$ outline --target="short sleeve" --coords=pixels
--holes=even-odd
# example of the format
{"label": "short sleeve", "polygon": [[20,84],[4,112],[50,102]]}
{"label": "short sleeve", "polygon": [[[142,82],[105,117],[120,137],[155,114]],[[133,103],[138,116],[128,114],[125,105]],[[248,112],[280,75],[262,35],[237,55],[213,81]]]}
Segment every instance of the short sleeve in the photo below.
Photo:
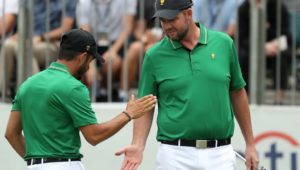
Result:
{"label": "short sleeve", "polygon": [[19,5],[18,4],[18,0],[6,0],[5,3],[6,3],[5,6],[5,13],[9,13],[16,14],[17,16],[18,12]]}
{"label": "short sleeve", "polygon": [[76,8],[77,0],[68,0],[66,6],[66,16],[72,18],[74,18],[75,20],[76,14]]}
{"label": "short sleeve", "polygon": [[88,90],[85,86],[79,86],[81,87],[74,88],[70,93],[67,100],[66,99],[65,106],[67,111],[70,115],[73,121],[75,127],[85,126],[90,124],[94,124],[98,123],[96,118],[95,113],[92,109],[89,95]]}
{"label": "short sleeve", "polygon": [[145,96],[149,94],[157,95],[157,86],[154,75],[154,70],[152,62],[151,64],[151,59],[149,55],[146,52],[144,59],[142,69],[141,77],[139,83],[138,92],[138,96],[139,98]]}
{"label": "short sleeve", "polygon": [[20,94],[20,90],[19,90],[14,98],[12,102],[12,107],[11,111],[21,111],[21,103]]}
{"label": "short sleeve", "polygon": [[137,5],[137,0],[128,0],[127,3],[127,9],[126,13],[129,15],[135,15],[136,13],[137,7],[136,9]]}
{"label": "short sleeve", "polygon": [[86,24],[90,25],[91,21],[90,19],[92,14],[93,17],[93,9],[91,4],[91,0],[79,0],[79,2],[77,4],[76,11],[76,15],[77,23],[79,26],[82,25],[86,25]]}
{"label": "short sleeve", "polygon": [[237,55],[237,52],[234,44],[232,40],[231,42],[231,55],[230,60],[231,58],[230,65],[230,70],[232,78],[231,81],[230,86],[230,90],[235,90],[243,88],[246,84],[243,78],[241,71],[240,66]]}

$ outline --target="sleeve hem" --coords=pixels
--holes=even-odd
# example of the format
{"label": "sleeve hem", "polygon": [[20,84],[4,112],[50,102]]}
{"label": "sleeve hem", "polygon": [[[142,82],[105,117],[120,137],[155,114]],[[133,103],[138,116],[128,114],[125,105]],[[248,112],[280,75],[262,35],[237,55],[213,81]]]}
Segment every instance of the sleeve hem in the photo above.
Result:
{"label": "sleeve hem", "polygon": [[246,85],[246,83],[242,83],[242,84],[237,85],[231,88],[230,91],[237,90],[244,88]]}
{"label": "sleeve hem", "polygon": [[76,129],[77,128],[84,126],[90,125],[97,124],[96,120],[95,122],[85,122],[75,125]]}

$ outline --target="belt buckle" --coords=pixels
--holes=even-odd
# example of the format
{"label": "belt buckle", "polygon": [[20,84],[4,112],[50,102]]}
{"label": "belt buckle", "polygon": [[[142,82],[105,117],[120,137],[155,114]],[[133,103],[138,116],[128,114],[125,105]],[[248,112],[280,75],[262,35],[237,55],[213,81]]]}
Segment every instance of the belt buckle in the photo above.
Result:
{"label": "belt buckle", "polygon": [[207,140],[196,140],[196,148],[207,148]]}

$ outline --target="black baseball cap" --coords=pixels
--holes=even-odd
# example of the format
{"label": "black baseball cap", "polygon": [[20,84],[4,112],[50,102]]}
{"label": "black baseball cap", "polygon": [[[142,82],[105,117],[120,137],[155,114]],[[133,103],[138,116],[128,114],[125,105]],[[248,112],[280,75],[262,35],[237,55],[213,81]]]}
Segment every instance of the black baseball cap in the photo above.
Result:
{"label": "black baseball cap", "polygon": [[90,54],[96,59],[102,62],[103,64],[104,60],[97,51],[97,45],[95,40],[91,33],[82,29],[73,29],[68,32],[67,32],[61,37],[60,48],[62,49],[71,50],[79,52],[86,52]]}
{"label": "black baseball cap", "polygon": [[179,12],[192,6],[193,4],[192,0],[156,0],[155,5],[156,11],[153,17],[154,18],[158,18],[156,17],[168,19],[173,19],[177,16]]}

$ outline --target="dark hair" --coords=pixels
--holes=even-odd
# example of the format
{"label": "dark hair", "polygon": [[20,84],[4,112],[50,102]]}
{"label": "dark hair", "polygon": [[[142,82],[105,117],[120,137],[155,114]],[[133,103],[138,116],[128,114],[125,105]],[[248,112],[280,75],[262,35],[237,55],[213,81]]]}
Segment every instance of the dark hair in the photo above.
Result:
{"label": "dark hair", "polygon": [[69,61],[72,60],[82,52],[78,52],[73,50],[68,49],[64,49],[60,48],[59,52],[58,59],[61,59]]}

